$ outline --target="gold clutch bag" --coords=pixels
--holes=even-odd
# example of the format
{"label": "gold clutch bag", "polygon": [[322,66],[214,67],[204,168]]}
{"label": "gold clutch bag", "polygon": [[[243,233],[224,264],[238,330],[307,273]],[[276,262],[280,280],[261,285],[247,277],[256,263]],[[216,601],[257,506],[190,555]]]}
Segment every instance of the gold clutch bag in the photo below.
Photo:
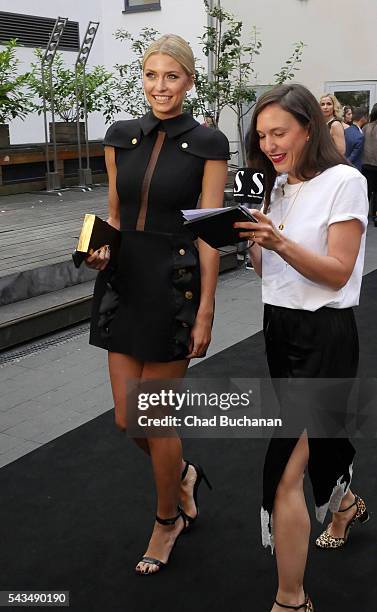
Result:
{"label": "gold clutch bag", "polygon": [[73,262],[78,269],[89,253],[91,253],[106,245],[110,245],[110,256],[113,263],[115,262],[118,254],[121,240],[121,232],[94,214],[85,214],[81,231],[76,248],[72,255]]}

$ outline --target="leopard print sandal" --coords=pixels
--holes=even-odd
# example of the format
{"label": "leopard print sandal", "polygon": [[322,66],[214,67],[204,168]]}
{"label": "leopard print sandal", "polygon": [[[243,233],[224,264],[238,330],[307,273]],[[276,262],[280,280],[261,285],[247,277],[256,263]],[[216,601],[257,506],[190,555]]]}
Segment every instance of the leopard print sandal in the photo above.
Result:
{"label": "leopard print sandal", "polygon": [[329,526],[316,540],[316,546],[323,549],[335,549],[344,547],[348,539],[349,533],[351,528],[357,520],[362,524],[366,523],[370,519],[364,500],[355,494],[355,500],[351,505],[344,509],[338,512],[344,512],[355,506],[356,506],[356,512],[353,518],[347,523],[343,537],[334,537],[328,533]]}

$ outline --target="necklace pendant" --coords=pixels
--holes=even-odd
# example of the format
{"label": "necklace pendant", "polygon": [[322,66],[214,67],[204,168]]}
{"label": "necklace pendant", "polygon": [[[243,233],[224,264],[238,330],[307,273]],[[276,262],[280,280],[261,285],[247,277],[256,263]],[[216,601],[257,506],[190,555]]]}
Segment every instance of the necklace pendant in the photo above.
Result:
{"label": "necklace pendant", "polygon": [[279,230],[282,231],[284,230],[284,224],[281,223],[278,227]]}

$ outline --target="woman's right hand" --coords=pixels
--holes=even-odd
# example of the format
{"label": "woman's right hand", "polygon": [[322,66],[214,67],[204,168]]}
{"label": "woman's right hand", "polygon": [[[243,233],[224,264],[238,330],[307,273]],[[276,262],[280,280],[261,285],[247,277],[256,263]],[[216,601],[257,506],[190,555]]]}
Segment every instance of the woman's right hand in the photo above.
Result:
{"label": "woman's right hand", "polygon": [[[104,270],[107,266],[109,262],[110,258],[110,245],[106,245],[95,251],[90,252],[88,256],[86,257],[85,262],[88,267],[92,269],[100,270]],[[120,226],[120,221],[117,219],[115,219],[110,216],[106,221],[110,225],[119,230]]]}
{"label": "woman's right hand", "polygon": [[105,245],[96,251],[89,252],[89,255],[85,258],[85,262],[88,267],[92,269],[95,269],[100,271],[104,270],[107,266],[110,260],[110,249],[109,245]]}

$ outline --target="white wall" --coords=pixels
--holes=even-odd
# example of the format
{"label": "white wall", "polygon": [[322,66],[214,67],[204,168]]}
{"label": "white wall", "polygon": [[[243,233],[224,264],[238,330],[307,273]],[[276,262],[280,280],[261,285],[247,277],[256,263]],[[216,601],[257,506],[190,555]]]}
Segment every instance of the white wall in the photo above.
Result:
{"label": "white wall", "polygon": [[[273,81],[273,76],[292,52],[294,42],[302,40],[306,45],[301,66],[295,81],[304,84],[318,97],[323,92],[325,81],[377,81],[377,38],[376,34],[377,12],[377,3],[369,0],[359,0],[355,2],[344,0],[252,0],[222,0],[222,6],[237,15],[243,22],[246,30],[255,25],[259,29],[263,44],[260,57],[256,61],[259,84],[267,84]],[[224,128],[235,135],[233,121],[228,114],[224,119]]]}
{"label": "white wall", "polygon": [[[103,64],[110,69],[117,63],[126,63],[128,59],[127,45],[114,39],[113,33],[121,27],[137,34],[142,27],[149,26],[158,30],[161,34],[171,32],[181,35],[192,44],[195,55],[199,56],[201,52],[196,38],[203,33],[202,29],[207,20],[202,0],[161,0],[162,9],[158,11],[149,11],[134,13],[123,13],[124,0],[44,0],[15,0],[0,0],[0,10],[4,11],[35,15],[53,18],[61,16],[80,23],[80,40],[84,36],[89,20],[100,21],[100,26],[91,53],[88,67],[98,64]],[[44,142],[43,117],[29,115],[24,122],[15,119],[10,125],[10,135],[12,144],[37,142]],[[89,116],[89,135],[91,139],[102,138],[105,130],[105,123],[99,112]],[[33,60],[33,48],[20,47],[16,52],[22,63],[20,71],[26,71]],[[74,65],[77,53],[64,51],[67,64]]]}
{"label": "white wall", "polygon": [[117,62],[123,63],[127,61],[125,44],[115,40],[113,36],[114,31],[119,28],[124,28],[132,32],[138,32],[145,26],[153,27],[162,34],[170,33],[179,34],[191,43],[195,56],[199,56],[200,48],[198,44],[197,37],[203,33],[202,28],[207,21],[203,0],[161,0],[161,11],[150,11],[122,14],[124,0],[101,0],[104,7],[103,14],[103,34],[105,42],[105,62],[109,66]]}

